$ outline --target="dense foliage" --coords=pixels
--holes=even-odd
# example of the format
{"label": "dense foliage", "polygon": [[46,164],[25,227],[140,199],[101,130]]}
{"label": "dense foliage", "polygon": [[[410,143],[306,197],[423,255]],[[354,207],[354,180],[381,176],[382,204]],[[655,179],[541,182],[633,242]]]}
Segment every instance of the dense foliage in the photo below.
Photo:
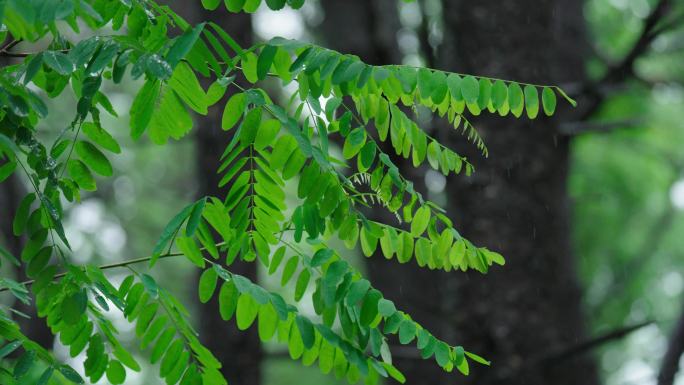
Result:
{"label": "dense foliage", "polygon": [[[31,1],[0,1],[1,39],[10,41],[0,52],[23,59],[0,68],[0,148],[2,155],[0,182],[15,172],[21,174],[34,190],[23,198],[13,222],[14,234],[29,239],[17,257],[0,247],[3,258],[25,270],[31,281],[21,283],[3,276],[0,287],[26,304],[31,302],[73,356],[86,351],[85,374],[93,383],[106,376],[110,384],[123,384],[127,371],[141,368],[117,338],[117,330],[104,313],[116,307],[132,323],[151,364],[159,363],[159,375],[169,384],[225,384],[220,363],[202,346],[183,305],[150,275],[137,272],[134,264],[148,262],[151,268],[162,258],[184,256],[203,271],[199,283],[200,302],[218,296],[222,318],[243,330],[256,323],[260,339],[285,342],[292,358],[355,382],[362,378],[371,384],[386,376],[404,382],[403,374],[393,364],[386,336],[397,333],[400,344],[416,344],[423,359],[433,359],[445,370],[468,374],[470,362],[489,364],[483,357],[440,339],[397,308],[345,260],[345,251],[333,248],[329,241],[339,238],[349,250],[358,246],[367,257],[379,251],[386,258],[444,271],[475,269],[485,274],[492,264],[504,264],[503,256],[462,238],[442,208],[424,198],[400,172],[379,142],[389,142],[396,155],[411,159],[414,166],[426,163],[445,174],[474,172],[470,162],[421,130],[411,113],[419,105],[449,121],[487,155],[486,146],[466,116],[487,113],[535,119],[541,112],[550,117],[555,111],[557,95],[573,103],[561,89],[400,65],[370,66],[355,57],[306,43],[278,38],[244,49],[214,22],[190,25],[168,7],[151,2],[103,0]],[[117,114],[102,88],[103,82],[120,83],[127,74],[145,80],[130,108],[130,136],[137,140],[144,136],[161,145],[190,133],[194,114],[204,115],[228,93],[220,125],[232,138],[217,168],[228,191],[225,197],[205,197],[188,205],[171,219],[148,257],[98,267],[71,262],[71,246],[62,225],[64,201],[79,203],[82,191],[97,190],[97,178],[113,176],[109,158],[121,152],[121,146],[101,124],[100,114]],[[5,341],[0,351],[3,361],[13,351],[22,352],[12,365],[0,367],[1,383],[19,383],[37,359],[48,367],[37,383],[44,384],[56,373],[77,384],[84,381],[78,373],[22,334],[12,315],[23,315],[10,307],[0,316],[0,334]],[[79,101],[71,123],[48,141],[35,127],[48,113],[43,97],[58,98],[70,93]],[[295,297],[288,300],[229,270],[235,260],[264,264],[270,274],[281,273],[281,285],[296,281]],[[257,83],[270,76],[296,89],[286,105],[277,105]],[[366,217],[366,207],[384,207],[397,215],[396,224],[380,223]],[[295,306],[311,286],[316,319],[310,319]],[[253,12],[262,1],[225,1],[228,12]],[[131,274],[116,288],[106,276],[107,268],[128,268]],[[285,184],[295,184],[298,204],[291,208],[285,205]],[[304,1],[265,1],[269,8],[300,7]],[[12,53],[17,42],[34,43],[34,52]],[[341,155],[330,151],[330,140],[343,142]],[[220,1],[201,1],[207,9],[216,10]],[[92,37],[77,39],[86,27],[96,32]],[[202,87],[199,78],[212,79],[208,90]],[[302,245],[315,248],[311,255],[303,251]]]}

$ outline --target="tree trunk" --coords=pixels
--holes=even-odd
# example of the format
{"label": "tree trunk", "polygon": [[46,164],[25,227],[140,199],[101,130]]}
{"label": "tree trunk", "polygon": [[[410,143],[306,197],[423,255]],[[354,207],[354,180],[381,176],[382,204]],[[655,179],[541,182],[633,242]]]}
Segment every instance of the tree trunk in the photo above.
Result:
{"label": "tree trunk", "polygon": [[[214,354],[223,365],[222,371],[230,385],[258,385],[261,379],[260,366],[263,354],[255,327],[240,332],[234,322],[223,321],[220,317],[217,296],[214,296],[211,301],[199,308],[199,323],[200,339]],[[217,188],[221,177],[215,172],[220,164],[220,157],[233,135],[221,130],[221,117],[225,102],[234,91],[231,87],[222,101],[211,107],[207,116],[197,118],[196,143],[199,191],[199,196],[215,196],[221,198],[225,197],[228,188]],[[192,22],[212,21],[218,24],[242,46],[247,48],[252,43],[253,35],[250,15],[242,13],[238,14],[229,14],[223,9],[212,11],[205,11],[199,1],[187,6],[180,10]],[[228,268],[233,272],[256,281],[256,264],[237,261]],[[193,285],[195,291],[197,287],[197,280]],[[209,84],[204,82],[205,88]],[[196,280],[200,277],[198,272]]]}
{"label": "tree trunk", "polygon": [[[4,213],[3,217],[0,221],[0,241],[15,257],[19,258],[24,245],[24,239],[21,237],[14,237],[12,226],[16,210],[21,200],[26,193],[25,189],[19,177],[15,174],[7,178],[0,186],[0,212]],[[18,310],[32,317],[29,319],[22,317],[16,317],[17,322],[18,321],[23,333],[32,340],[47,349],[53,349],[54,337],[42,318],[38,318],[34,305],[25,305],[17,300],[13,306]],[[17,280],[23,280],[27,279],[24,271],[20,268],[17,271]],[[0,58],[0,66],[4,66],[10,64],[8,58]]]}
{"label": "tree trunk", "polygon": [[[477,171],[472,178],[450,177],[448,181],[448,210],[465,236],[477,243],[501,252],[508,259],[505,268],[495,268],[485,276],[475,273],[447,276],[440,289],[445,320],[454,330],[456,339],[475,352],[481,352],[494,362],[492,369],[476,367],[466,383],[547,384],[596,384],[599,380],[593,360],[589,357],[576,357],[559,363],[543,360],[547,351],[571,345],[585,338],[581,296],[570,239],[567,186],[570,138],[557,135],[562,113],[555,119],[540,118],[536,120],[490,117],[477,118],[475,124],[485,138],[490,154],[488,159],[479,158],[470,146],[450,140],[451,147],[460,149],[476,162]],[[492,0],[443,1],[446,32],[443,52],[438,61],[442,68],[533,83],[556,84],[583,80],[582,30],[581,3],[573,0],[504,2]],[[447,128],[440,132],[446,137]]]}
{"label": "tree trunk", "polygon": [[[566,114],[559,110],[559,118],[534,121],[483,117],[474,122],[489,147],[490,157],[484,160],[471,143],[467,143],[449,127],[438,122],[436,136],[476,164],[476,173],[469,178],[461,175],[448,178],[446,207],[460,232],[477,244],[500,252],[508,259],[505,268],[495,268],[487,275],[427,271],[412,264],[402,265],[379,258],[369,259],[369,274],[375,286],[440,338],[459,344],[492,360],[492,367],[473,366],[469,377],[463,379],[457,374],[444,373],[431,361],[423,361],[410,354],[396,356],[395,361],[411,384],[441,384],[456,381],[475,384],[598,384],[598,376],[592,358],[580,357],[558,363],[547,360],[547,353],[584,340],[584,323],[573,256],[571,251],[566,184],[568,165],[568,138],[555,135],[557,126]],[[581,2],[568,0],[503,2],[499,1],[443,0],[444,39],[435,59],[441,69],[530,82],[555,84],[583,80]],[[388,45],[378,46],[376,31],[387,27],[373,24],[385,21],[379,18],[368,20],[375,13],[363,0],[322,2],[326,15],[323,31],[331,48],[354,54],[373,64],[398,63],[397,55],[388,55]],[[422,173],[403,163],[400,170],[420,186]],[[365,35],[366,39],[357,39],[354,35]]]}

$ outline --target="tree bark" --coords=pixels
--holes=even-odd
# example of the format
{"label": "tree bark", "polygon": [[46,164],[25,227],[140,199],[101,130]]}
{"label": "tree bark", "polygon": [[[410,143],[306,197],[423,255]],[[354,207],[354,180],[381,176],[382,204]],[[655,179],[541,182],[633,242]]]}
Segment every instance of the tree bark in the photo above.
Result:
{"label": "tree bark", "polygon": [[[547,350],[570,345],[585,338],[584,318],[581,307],[581,296],[570,239],[567,187],[569,139],[555,134],[564,116],[562,112],[554,119],[540,118],[534,120],[484,116],[475,123],[488,145],[490,156],[486,159],[476,156],[471,145],[449,139],[452,148],[460,149],[476,162],[477,171],[471,179],[460,176],[448,178],[448,208],[463,234],[475,242],[501,252],[508,259],[505,268],[495,268],[488,274],[447,275],[441,288],[443,311],[459,342],[476,352],[481,352],[494,362],[491,369],[475,367],[466,383],[547,384],[597,384],[599,380],[594,362],[590,357],[582,356],[569,359],[558,365],[538,365],[530,367],[524,364]],[[502,2],[491,0],[443,1],[445,24],[444,52],[440,56],[440,65],[447,69],[536,83],[559,84],[584,80],[583,63],[581,2],[571,0]]]}
{"label": "tree bark", "polygon": [[[199,323],[200,339],[214,354],[223,365],[222,372],[231,385],[258,385],[261,380],[261,364],[263,353],[255,327],[240,332],[234,322],[226,322],[220,318],[217,296],[206,304],[199,307]],[[221,198],[225,197],[228,188],[217,188],[221,177],[215,172],[220,164],[220,157],[233,135],[221,130],[221,117],[225,102],[235,90],[230,87],[223,101],[210,108],[208,116],[196,118],[197,128],[195,137],[197,156],[197,171],[200,196],[215,196]],[[212,11],[205,11],[199,1],[178,10],[192,22],[212,21],[218,24],[243,47],[249,47],[253,39],[253,35],[250,15],[242,13],[238,14],[230,14],[223,9]],[[256,281],[257,271],[255,263],[236,261],[229,268],[233,272]],[[198,272],[193,287],[197,289]],[[203,85],[208,86],[206,80]]]}
{"label": "tree bark", "polygon": [[[483,117],[474,122],[489,147],[490,157],[484,160],[476,149],[446,125],[435,122],[438,137],[476,164],[477,172],[469,178],[461,175],[448,178],[448,210],[462,234],[478,244],[500,252],[508,259],[505,268],[493,268],[488,275],[435,272],[378,258],[369,259],[369,274],[375,286],[439,337],[493,360],[492,368],[473,366],[469,377],[445,373],[432,362],[409,357],[395,357],[395,362],[411,384],[440,384],[457,381],[468,384],[596,384],[600,381],[593,360],[585,356],[568,359],[559,365],[529,365],[547,352],[569,346],[585,339],[584,321],[570,238],[566,184],[568,168],[569,138],[555,135],[557,125],[572,116],[561,110],[556,118],[535,120]],[[445,29],[444,40],[437,53],[436,62],[441,69],[537,83],[559,84],[583,80],[583,25],[580,2],[569,0],[504,2],[492,0],[442,1]],[[322,2],[326,15],[323,31],[331,48],[354,54],[373,64],[397,63],[396,54],[388,55],[388,46],[378,47],[375,32],[383,19],[368,20],[374,13],[363,0]],[[420,186],[422,174],[404,163],[400,170]]]}

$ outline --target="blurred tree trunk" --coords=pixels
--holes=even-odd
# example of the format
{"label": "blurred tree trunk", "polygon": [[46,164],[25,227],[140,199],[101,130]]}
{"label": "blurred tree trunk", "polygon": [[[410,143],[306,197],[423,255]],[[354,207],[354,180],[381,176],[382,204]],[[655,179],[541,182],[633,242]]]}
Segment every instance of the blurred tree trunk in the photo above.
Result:
{"label": "blurred tree trunk", "polygon": [[[554,119],[539,118],[535,121],[483,117],[474,121],[489,147],[490,157],[484,160],[471,143],[467,143],[447,125],[436,121],[436,136],[474,162],[477,172],[471,177],[459,176],[449,177],[447,186],[448,210],[462,234],[478,244],[500,252],[508,259],[505,268],[494,268],[485,276],[475,273],[448,273],[419,270],[414,264],[402,265],[379,258],[369,259],[369,274],[377,287],[438,336],[485,356],[493,361],[493,368],[472,367],[470,376],[464,379],[457,374],[443,373],[433,362],[416,359],[410,354],[398,354],[395,358],[410,384],[441,384],[456,381],[469,384],[597,384],[599,380],[593,360],[587,357],[577,357],[557,362],[547,352],[562,350],[585,338],[580,291],[571,248],[566,185],[568,168],[569,138],[556,135],[556,128],[566,113]],[[556,84],[584,80],[581,2],[569,0],[504,2],[492,0],[442,0],[444,24],[443,41],[434,60],[441,69],[530,82]],[[339,2],[330,0],[323,2],[326,18],[322,29],[331,48],[353,53],[374,64],[397,62],[396,54],[388,55],[394,45],[378,46],[377,31],[386,28],[373,23],[385,23],[392,8],[385,8],[378,18],[372,20],[368,15],[378,14],[362,0]],[[408,165],[402,165],[402,171],[420,185],[424,182],[415,178],[423,175]]]}
{"label": "blurred tree trunk", "polygon": [[[20,237],[14,236],[12,228],[13,219],[18,205],[26,192],[19,179],[15,174],[6,179],[0,187],[0,212],[5,213],[3,219],[0,223],[0,242],[4,246],[15,256],[19,258],[24,245],[24,240]],[[15,301],[12,306],[16,309],[32,317],[29,319],[22,317],[15,317],[24,333],[32,340],[47,349],[52,349],[54,338],[51,333],[44,320],[37,316],[34,306]],[[16,269],[16,279],[22,281],[27,279],[24,271],[20,269]]]}
{"label": "blurred tree trunk", "polygon": [[[0,242],[15,256],[19,258],[25,241],[20,237],[15,237],[13,233],[12,224],[16,210],[21,200],[26,193],[19,177],[14,173],[0,185],[0,212],[3,213],[3,217],[0,221]],[[17,300],[13,305],[16,309],[30,316],[30,319],[19,317],[16,318],[19,323],[22,330],[30,339],[47,349],[52,349],[53,345],[54,339],[49,329],[43,320],[37,316],[34,306],[27,306]],[[17,268],[16,280],[23,280],[27,279],[24,271]],[[8,58],[0,58],[0,66],[7,65]]]}
{"label": "blurred tree trunk", "polygon": [[[200,339],[214,354],[223,365],[222,371],[230,385],[258,385],[261,379],[260,366],[263,355],[256,328],[252,328],[240,332],[234,322],[226,322],[220,318],[217,295],[210,302],[200,307],[199,320]],[[228,189],[217,187],[221,177],[215,172],[220,164],[220,157],[231,138],[230,134],[221,129],[221,118],[224,104],[228,97],[234,92],[234,88],[229,88],[223,101],[212,107],[207,116],[197,118],[198,127],[195,138],[196,143],[199,191],[199,196],[214,196],[224,198]],[[197,1],[179,6],[178,10],[193,23],[212,21],[218,24],[242,46],[247,47],[252,44],[253,36],[250,14],[231,14],[221,7],[215,11],[207,11],[203,9],[201,3]],[[237,261],[229,268],[233,272],[256,280],[256,264]],[[197,281],[193,285],[196,291]],[[204,82],[205,88],[210,83]],[[198,272],[196,279],[200,278]]]}
{"label": "blurred tree trunk", "polygon": [[[555,119],[539,118],[532,122],[526,119],[487,117],[477,119],[476,124],[489,148],[489,159],[475,157],[473,146],[450,142],[477,162],[477,171],[472,178],[452,177],[448,179],[449,209],[465,236],[480,245],[485,245],[507,256],[507,264],[485,276],[474,273],[448,276],[442,287],[452,297],[443,301],[449,322],[456,332],[457,340],[476,352],[483,352],[494,362],[492,370],[476,369],[467,383],[546,384],[595,384],[599,381],[593,358],[584,356],[556,362],[546,352],[569,346],[585,338],[584,316],[581,307],[581,296],[570,239],[567,181],[570,138],[558,135],[558,126],[570,108],[562,103],[561,112]],[[457,68],[462,71],[535,83],[558,84],[583,81],[583,24],[581,2],[571,0],[502,2],[491,0],[442,1],[446,28],[444,46],[437,63],[444,68]]]}
{"label": "blurred tree trunk", "polygon": [[[321,2],[325,17],[320,29],[325,46],[342,52],[356,55],[369,64],[378,65],[401,63],[402,55],[399,49],[397,35],[401,27],[396,0],[385,0],[369,3],[364,0],[348,0],[343,2],[334,0],[326,0]],[[436,335],[445,338],[441,330],[441,320],[444,316],[437,302],[425,298],[438,298],[436,289],[427,297],[424,290],[426,283],[434,281],[439,273],[418,268],[414,263],[399,264],[394,260],[387,261],[379,250],[376,254],[366,260],[367,273],[373,285],[398,305],[400,309],[412,315],[420,322],[426,325],[431,325]],[[394,359],[400,369],[408,376],[407,382],[413,384],[438,384],[455,377],[444,376],[433,361],[424,361],[411,351],[394,349]],[[393,160],[401,170],[402,174],[414,182],[414,188],[424,194],[425,190],[424,177],[425,167],[415,168],[402,157],[394,157]],[[394,214],[382,208],[376,208],[368,215],[373,219],[398,226],[397,220]],[[389,142],[379,143],[384,153],[395,154]],[[430,373],[425,377],[420,376]]]}

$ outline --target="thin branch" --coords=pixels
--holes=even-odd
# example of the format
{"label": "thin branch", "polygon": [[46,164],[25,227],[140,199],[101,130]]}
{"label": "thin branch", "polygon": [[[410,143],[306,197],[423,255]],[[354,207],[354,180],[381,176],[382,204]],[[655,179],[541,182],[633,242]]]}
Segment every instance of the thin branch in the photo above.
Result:
{"label": "thin branch", "polygon": [[641,126],[645,120],[638,118],[633,119],[629,119],[610,121],[586,121],[566,122],[561,124],[558,129],[561,134],[568,135],[577,135],[590,132],[608,132],[616,129],[627,128],[632,128]]}
{"label": "thin branch", "polygon": [[672,385],[679,368],[679,363],[681,358],[684,353],[684,307],[683,305],[681,314],[669,339],[668,346],[661,365],[661,366],[657,379],[657,385]]}
{"label": "thin branch", "polygon": [[[13,57],[22,58],[37,54],[42,52],[43,51],[37,52],[8,52],[4,50],[0,50],[0,57]],[[63,49],[61,50],[57,50],[54,52],[68,53],[71,51],[68,49]]]}
{"label": "thin branch", "polygon": [[605,99],[605,95],[600,92],[602,88],[623,82],[634,75],[634,64],[638,58],[642,56],[648,49],[653,41],[664,29],[659,27],[661,22],[668,14],[671,9],[672,4],[672,0],[659,0],[645,20],[643,27],[642,32],[636,40],[634,44],[621,61],[609,67],[603,77],[597,81],[588,83],[579,91],[577,96],[586,96],[590,99],[582,105],[587,107],[581,112],[579,120],[585,120],[595,112],[596,112]]}
{"label": "thin branch", "polygon": [[6,52],[18,44],[23,40],[20,39],[18,40],[14,40],[10,42],[1,49],[0,48],[0,52]]}
{"label": "thin branch", "polygon": [[[115,263],[102,265],[98,267],[101,270],[105,270],[114,268],[125,267],[135,264],[146,262],[151,260],[153,256],[148,256],[124,261]],[[183,255],[182,253],[167,253],[159,256],[158,258],[159,260],[167,258],[172,257]],[[28,286],[32,285],[36,280],[32,279],[20,283],[21,285]],[[68,273],[65,272],[57,274],[53,277],[53,280],[58,279],[63,277]],[[0,292],[4,292],[10,289],[5,287],[6,288],[0,288]]]}
{"label": "thin branch", "polygon": [[614,83],[622,81],[628,77],[633,73],[633,65],[638,58],[647,50],[652,42],[658,35],[660,30],[655,30],[659,23],[667,14],[671,7],[671,0],[660,0],[645,19],[643,29],[641,34],[638,38],[630,51],[624,56],[623,60],[610,68],[599,83]]}
{"label": "thin branch", "polygon": [[654,323],[651,319],[646,321],[616,329],[584,341],[581,341],[573,345],[550,350],[535,361],[540,364],[557,364],[570,358],[581,354],[596,348],[604,344],[624,337],[638,330]]}
{"label": "thin branch", "polygon": [[527,371],[532,370],[540,366],[546,366],[563,363],[566,360],[596,348],[602,345],[624,337],[633,332],[653,323],[653,321],[646,321],[637,324],[619,328],[593,338],[573,344],[551,349],[535,357],[530,358],[526,363],[519,367],[502,371],[497,380],[503,383],[510,379],[518,376]]}
{"label": "thin branch", "polygon": [[436,58],[434,49],[430,43],[430,35],[428,15],[426,8],[425,0],[419,0],[417,1],[420,11],[421,17],[421,21],[417,31],[418,38],[423,55],[425,59],[426,66],[430,68],[435,68]]}

